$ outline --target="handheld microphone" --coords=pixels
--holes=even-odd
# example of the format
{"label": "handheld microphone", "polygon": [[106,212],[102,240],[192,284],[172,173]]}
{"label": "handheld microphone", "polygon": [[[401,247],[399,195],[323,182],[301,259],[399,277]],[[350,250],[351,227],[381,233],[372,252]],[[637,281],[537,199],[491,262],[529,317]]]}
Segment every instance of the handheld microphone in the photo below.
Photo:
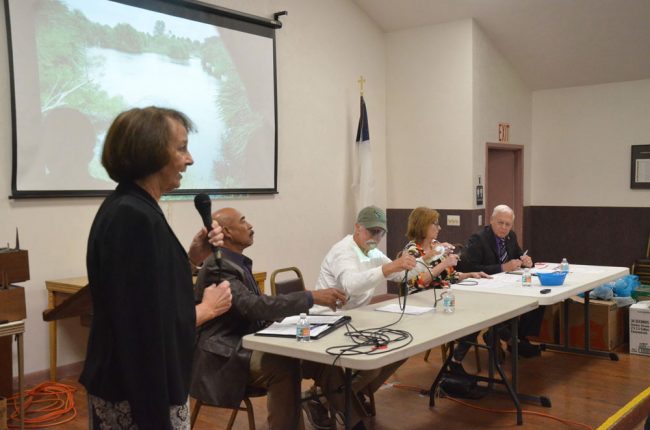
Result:
{"label": "handheld microphone", "polygon": [[415,257],[419,255],[419,252],[415,244],[411,244],[406,250],[409,254]]}
{"label": "handheld microphone", "polygon": [[211,201],[208,195],[204,193],[196,195],[194,199],[194,204],[201,217],[203,224],[208,231],[212,230],[211,207]]}
{"label": "handheld microphone", "polygon": [[[201,217],[203,224],[206,228],[209,233],[212,229],[211,206],[211,201],[209,196],[204,193],[200,193],[195,196],[194,200],[194,204]],[[212,247],[214,251],[215,255],[215,260],[217,267],[218,271],[217,276],[217,283],[221,282],[221,251],[219,247]]]}

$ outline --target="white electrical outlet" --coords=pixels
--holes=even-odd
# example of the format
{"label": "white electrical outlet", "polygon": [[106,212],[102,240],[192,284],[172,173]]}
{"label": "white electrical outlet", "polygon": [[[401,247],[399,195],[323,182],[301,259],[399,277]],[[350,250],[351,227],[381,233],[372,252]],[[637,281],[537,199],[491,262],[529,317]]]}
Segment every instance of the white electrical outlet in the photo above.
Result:
{"label": "white electrical outlet", "polygon": [[458,215],[447,215],[447,226],[460,226],[460,216]]}
{"label": "white electrical outlet", "polygon": [[483,224],[483,217],[480,213],[478,216],[478,226],[482,226]]}

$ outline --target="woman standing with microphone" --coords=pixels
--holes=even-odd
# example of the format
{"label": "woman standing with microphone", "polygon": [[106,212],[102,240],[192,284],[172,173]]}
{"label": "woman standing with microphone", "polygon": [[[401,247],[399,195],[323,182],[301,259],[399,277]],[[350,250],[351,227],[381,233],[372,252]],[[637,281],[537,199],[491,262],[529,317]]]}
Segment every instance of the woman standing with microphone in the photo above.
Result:
{"label": "woman standing with microphone", "polygon": [[196,326],[225,312],[230,308],[231,295],[228,282],[211,286],[208,295],[195,307],[190,263],[199,264],[209,255],[212,246],[222,245],[223,234],[216,222],[209,233],[205,227],[195,235],[187,252],[175,236],[158,203],[162,195],[179,187],[183,172],[194,162],[188,148],[188,131],[194,130],[191,121],[182,113],[169,109],[150,107],[133,109],[119,114],[107,132],[102,154],[102,163],[111,178],[119,185],[103,202],[96,215],[89,235],[87,253],[87,270],[93,305],[93,318],[84,368],[80,380],[88,392],[90,429],[189,429],[189,387]]}

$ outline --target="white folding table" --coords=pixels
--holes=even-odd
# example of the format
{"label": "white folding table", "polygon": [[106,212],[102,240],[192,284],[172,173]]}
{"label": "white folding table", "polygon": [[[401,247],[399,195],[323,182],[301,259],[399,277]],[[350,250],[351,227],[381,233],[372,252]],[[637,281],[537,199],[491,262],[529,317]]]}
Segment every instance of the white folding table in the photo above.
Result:
{"label": "white folding table", "polygon": [[[408,331],[413,338],[411,343],[401,342],[388,345],[384,353],[369,355],[342,355],[337,357],[325,351],[329,348],[352,343],[343,327],[318,340],[307,343],[299,343],[293,338],[264,337],[252,334],[243,337],[243,346],[249,349],[321,363],[345,367],[346,381],[346,409],[350,409],[352,370],[362,370],[375,369],[405,359],[432,348],[485,328],[510,320],[516,321],[516,317],[538,307],[537,299],[524,296],[483,294],[459,291],[456,294],[456,305],[455,312],[451,314],[444,313],[441,307],[421,315],[405,315],[392,328]],[[397,303],[397,299],[343,312],[352,318],[351,323],[357,330],[386,326],[398,320],[399,314],[376,311],[375,308],[391,303]],[[433,306],[435,292],[430,290],[407,297],[407,305],[420,306]],[[508,380],[504,377],[504,383],[509,390],[518,412],[517,417],[518,425],[522,422],[521,409],[516,391],[512,389]],[[513,377],[516,375],[516,358],[513,362]],[[349,415],[346,411],[346,429],[349,423]]]}
{"label": "white folding table", "polygon": [[[498,296],[504,295],[534,298],[538,301],[540,306],[551,305],[560,302],[564,302],[564,344],[560,345],[543,344],[541,348],[552,350],[590,355],[595,356],[607,357],[614,361],[619,360],[616,353],[591,350],[590,339],[589,291],[600,285],[612,281],[629,274],[629,269],[625,267],[578,265],[572,264],[562,286],[542,286],[537,276],[532,276],[532,284],[529,288],[521,286],[521,275],[504,273],[493,275],[493,279],[468,280],[451,286],[454,291],[476,292],[491,294]],[[585,333],[584,348],[573,348],[569,346],[569,324],[569,303],[567,299],[580,293],[585,293],[584,308]],[[546,289],[551,291],[544,294],[540,292]],[[548,268],[553,268],[556,264],[550,264]]]}

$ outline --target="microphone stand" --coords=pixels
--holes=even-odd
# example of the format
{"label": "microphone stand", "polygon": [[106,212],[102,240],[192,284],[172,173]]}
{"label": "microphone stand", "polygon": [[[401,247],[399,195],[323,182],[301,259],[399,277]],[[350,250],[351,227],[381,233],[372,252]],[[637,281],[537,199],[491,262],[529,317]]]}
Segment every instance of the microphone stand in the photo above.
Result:
{"label": "microphone stand", "polygon": [[[400,284],[401,294],[398,295],[398,299],[400,304],[400,309],[402,312],[405,311],[406,305],[407,297],[409,293],[408,284],[408,270],[405,270],[405,272],[403,280]],[[401,298],[403,295],[403,304]]]}

